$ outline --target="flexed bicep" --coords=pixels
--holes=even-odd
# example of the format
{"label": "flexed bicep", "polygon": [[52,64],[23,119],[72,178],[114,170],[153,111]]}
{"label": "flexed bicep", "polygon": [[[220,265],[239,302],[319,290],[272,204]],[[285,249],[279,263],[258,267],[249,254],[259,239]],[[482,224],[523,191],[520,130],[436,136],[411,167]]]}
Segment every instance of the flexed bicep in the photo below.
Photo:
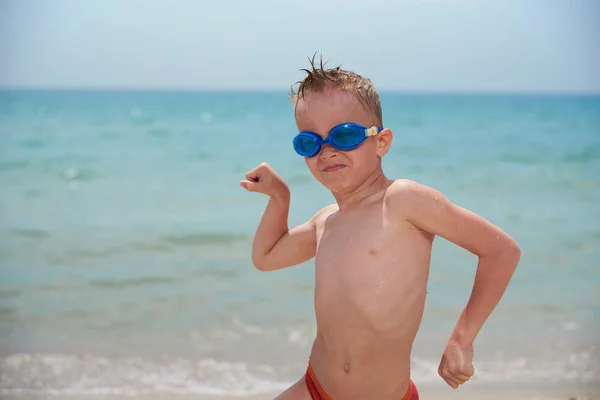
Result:
{"label": "flexed bicep", "polygon": [[308,260],[314,257],[316,253],[316,232],[314,226],[310,221],[295,227],[283,235],[267,253],[259,257],[254,258],[254,263],[257,268],[262,271],[272,271],[299,264]]}
{"label": "flexed bicep", "polygon": [[304,223],[295,227],[284,234],[266,254],[253,257],[253,261],[256,267],[263,271],[273,271],[302,263],[316,256],[317,242],[317,227],[326,216],[332,212],[331,205],[322,209],[318,212],[310,219]]}

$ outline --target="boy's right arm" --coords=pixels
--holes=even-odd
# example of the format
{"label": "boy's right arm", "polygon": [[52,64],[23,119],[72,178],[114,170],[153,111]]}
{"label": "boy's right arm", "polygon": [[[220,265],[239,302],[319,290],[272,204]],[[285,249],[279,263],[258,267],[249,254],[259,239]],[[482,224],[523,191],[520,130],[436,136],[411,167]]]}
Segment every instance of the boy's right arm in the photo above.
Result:
{"label": "boy's right arm", "polygon": [[269,200],[256,232],[252,252],[252,261],[255,267],[262,271],[272,271],[301,263],[315,256],[316,252],[316,236],[315,217],[289,231],[288,224],[288,219],[290,199],[289,189],[281,177],[267,164],[263,163],[246,174],[246,180],[241,181],[240,185],[249,191],[262,193],[269,196]]}
{"label": "boy's right arm", "polygon": [[288,231],[289,196],[285,198],[271,197],[268,203],[255,235],[252,252],[252,260],[255,267],[262,271],[271,271],[302,263],[315,256],[316,250],[316,229],[312,219]]}

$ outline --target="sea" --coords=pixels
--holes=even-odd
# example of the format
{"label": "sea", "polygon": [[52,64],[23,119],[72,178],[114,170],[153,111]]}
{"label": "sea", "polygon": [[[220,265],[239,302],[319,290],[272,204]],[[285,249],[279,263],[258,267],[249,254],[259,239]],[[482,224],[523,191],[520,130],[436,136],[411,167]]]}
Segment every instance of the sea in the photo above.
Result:
{"label": "sea", "polygon": [[[290,227],[303,222],[323,206],[335,202],[330,192],[313,179],[303,159],[294,153],[291,141],[296,132],[292,106],[285,90],[266,92],[204,91],[4,90],[0,92],[0,396],[55,396],[179,394],[245,396],[281,391],[303,376],[315,331],[313,300],[314,260],[276,272],[258,272],[251,263],[252,238],[267,201],[261,194],[247,192],[238,185],[248,170],[266,161],[286,180],[291,190]],[[394,132],[393,146],[382,162],[387,177],[412,179],[442,191],[450,200],[483,216],[509,233],[522,248],[522,259],[509,288],[475,341],[475,375],[467,385],[496,387],[520,385],[543,389],[549,385],[600,386],[600,95],[381,93],[385,126]],[[422,390],[445,386],[437,371],[443,349],[471,290],[478,258],[443,238],[435,238],[425,313],[412,353],[412,378]]]}

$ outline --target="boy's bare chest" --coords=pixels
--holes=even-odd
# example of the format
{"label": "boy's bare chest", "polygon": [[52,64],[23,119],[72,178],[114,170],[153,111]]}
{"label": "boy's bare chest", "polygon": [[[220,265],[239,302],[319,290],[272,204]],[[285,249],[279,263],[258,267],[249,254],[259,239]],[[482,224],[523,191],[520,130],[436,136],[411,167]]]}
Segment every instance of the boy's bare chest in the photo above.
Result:
{"label": "boy's bare chest", "polygon": [[323,262],[331,261],[332,258],[366,256],[372,256],[376,255],[381,246],[381,239],[385,236],[382,227],[364,226],[352,227],[333,227],[324,230],[318,239],[317,248],[317,258]]}
{"label": "boy's bare chest", "polygon": [[392,260],[398,257],[398,247],[399,235],[398,226],[390,223],[382,212],[371,212],[332,219],[319,230],[317,238],[318,242],[317,246],[316,263],[317,271],[321,274],[334,273],[340,277],[340,267],[349,274],[356,269],[363,272],[354,275],[359,277],[365,273],[364,267],[368,265],[371,271],[379,270]]}

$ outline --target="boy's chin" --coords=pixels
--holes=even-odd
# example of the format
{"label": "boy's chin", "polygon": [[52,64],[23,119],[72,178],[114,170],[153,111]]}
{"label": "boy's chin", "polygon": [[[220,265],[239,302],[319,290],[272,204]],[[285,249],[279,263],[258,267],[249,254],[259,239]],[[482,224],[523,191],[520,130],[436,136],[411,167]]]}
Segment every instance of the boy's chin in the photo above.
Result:
{"label": "boy's chin", "polygon": [[349,176],[345,176],[341,172],[336,172],[332,174],[326,174],[317,173],[313,175],[325,188],[334,193],[344,194],[352,191],[353,186],[353,182],[349,179]]}
{"label": "boy's chin", "polygon": [[324,186],[333,193],[336,194],[344,194],[352,191],[352,187],[351,182],[350,182],[343,180],[333,180],[329,181],[321,181],[322,185]]}

